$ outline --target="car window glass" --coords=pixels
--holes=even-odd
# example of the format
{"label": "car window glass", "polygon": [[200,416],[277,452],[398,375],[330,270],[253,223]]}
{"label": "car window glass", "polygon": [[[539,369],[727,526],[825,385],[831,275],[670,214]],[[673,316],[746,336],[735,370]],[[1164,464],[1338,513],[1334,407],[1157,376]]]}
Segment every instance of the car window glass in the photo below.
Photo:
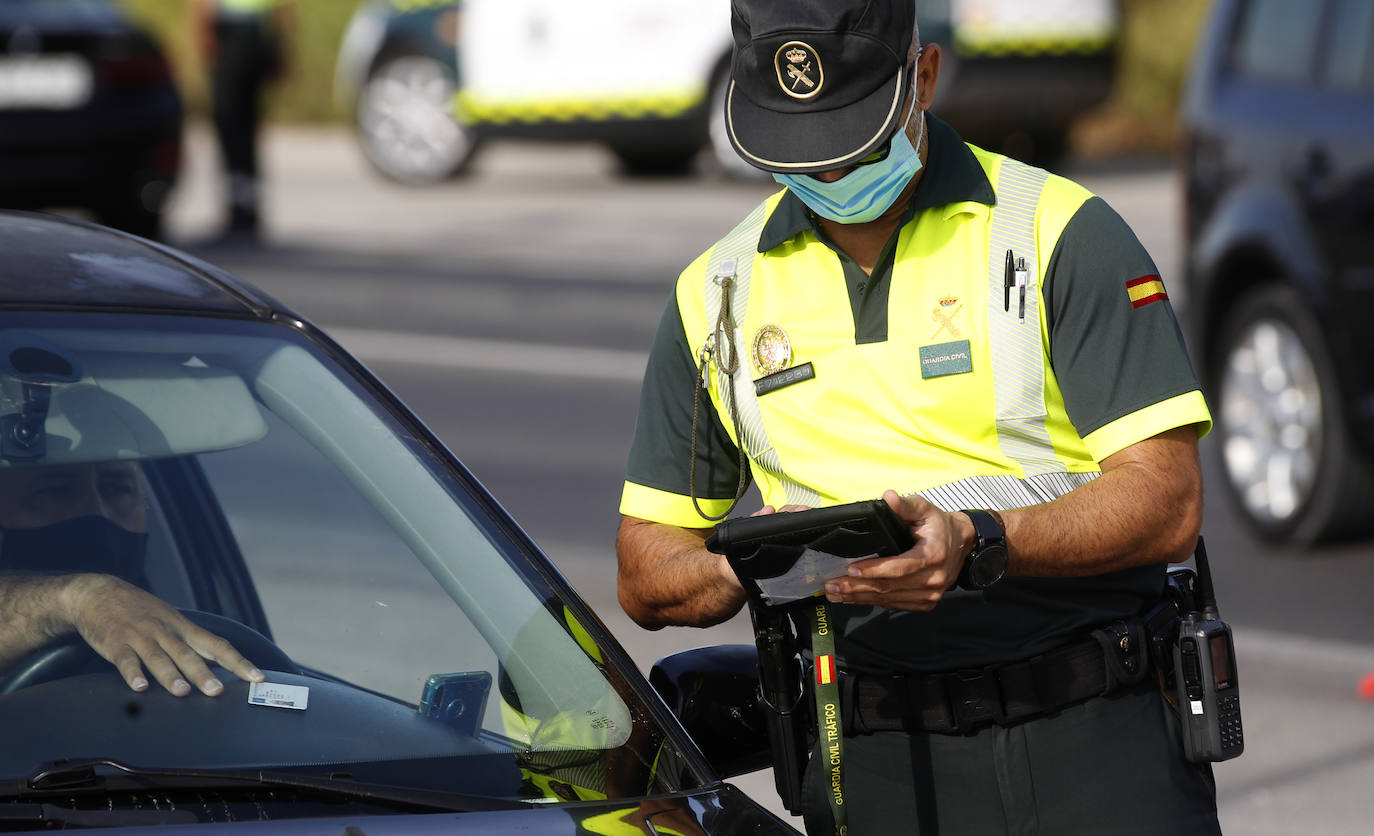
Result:
{"label": "car window glass", "polygon": [[[238,623],[228,638],[275,683],[305,689],[300,722],[250,710],[242,697],[187,697],[206,717],[175,734],[164,729],[183,715],[158,715],[160,702],[101,721],[97,741],[79,718],[62,726],[76,744],[44,732],[9,741],[0,754],[0,778],[14,777],[71,749],[152,767],[307,767],[346,762],[360,779],[392,784],[400,773],[424,788],[559,801],[675,790],[655,765],[662,736],[570,602],[561,600],[489,513],[359,384],[292,330],[255,323],[222,323],[222,334],[160,321],[162,328],[0,330],[0,357],[44,357],[29,377],[0,368],[0,416],[37,442],[0,447],[0,511],[16,495],[39,526],[62,520],[67,509],[89,518],[101,497],[118,506],[105,521],[145,539],[147,551],[122,574],[90,563],[58,567],[42,554],[0,571],[110,572],[187,612]],[[23,692],[7,695],[0,669],[0,724],[10,728],[44,721],[5,714]],[[46,699],[32,704],[83,719],[89,694],[73,688],[65,710]],[[74,475],[107,471],[111,487],[78,494]],[[104,662],[112,697],[123,702],[133,694]],[[162,729],[167,743],[149,742],[149,729]]]}
{"label": "car window glass", "polygon": [[1239,73],[1269,80],[1301,82],[1310,79],[1317,48],[1317,40],[1321,22],[1320,2],[1293,2],[1289,0],[1252,0],[1241,15],[1231,55],[1232,66]]}
{"label": "car window glass", "polygon": [[[274,640],[302,662],[353,683],[411,703],[419,700],[430,663],[447,670],[496,670],[493,651],[385,521],[319,453],[276,416],[270,416],[268,433],[258,444],[201,455],[200,460],[250,572]],[[523,602],[532,616],[534,602]]]}
{"label": "car window glass", "polygon": [[1374,90],[1374,0],[1343,0],[1339,4],[1332,31],[1332,43],[1327,55],[1326,80],[1338,88]]}
{"label": "car window glass", "polygon": [[190,574],[182,557],[178,552],[174,536],[152,488],[148,484],[145,476],[144,481],[144,495],[148,497],[149,510],[147,527],[149,535],[146,558],[146,573],[150,584],[149,589],[161,599],[180,608],[195,608],[197,604],[194,593]]}

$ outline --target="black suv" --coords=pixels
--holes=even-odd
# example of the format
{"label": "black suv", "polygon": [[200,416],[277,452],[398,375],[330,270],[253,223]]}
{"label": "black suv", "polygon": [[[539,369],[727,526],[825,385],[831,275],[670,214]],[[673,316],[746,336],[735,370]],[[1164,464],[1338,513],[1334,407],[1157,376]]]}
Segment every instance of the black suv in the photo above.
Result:
{"label": "black suv", "polygon": [[164,51],[130,15],[110,0],[0,0],[0,207],[26,209],[75,208],[90,210],[101,223],[151,238],[160,236],[164,208],[180,172],[183,104]]}
{"label": "black suv", "polygon": [[1374,520],[1374,240],[1374,0],[1217,0],[1195,58],[1184,110],[1185,229],[1189,335],[1211,400],[1226,484],[1240,509],[1265,537],[1307,543],[1368,533]]}

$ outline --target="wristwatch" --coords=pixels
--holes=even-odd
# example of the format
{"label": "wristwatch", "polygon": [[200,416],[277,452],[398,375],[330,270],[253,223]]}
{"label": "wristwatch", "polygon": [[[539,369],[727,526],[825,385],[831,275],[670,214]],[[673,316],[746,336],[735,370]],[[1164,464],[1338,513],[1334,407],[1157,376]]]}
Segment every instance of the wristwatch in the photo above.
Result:
{"label": "wristwatch", "polygon": [[1007,569],[1009,557],[1004,529],[995,517],[987,510],[963,510],[974,525],[976,537],[974,546],[965,559],[957,581],[959,587],[969,590],[981,590],[990,587],[1002,578]]}

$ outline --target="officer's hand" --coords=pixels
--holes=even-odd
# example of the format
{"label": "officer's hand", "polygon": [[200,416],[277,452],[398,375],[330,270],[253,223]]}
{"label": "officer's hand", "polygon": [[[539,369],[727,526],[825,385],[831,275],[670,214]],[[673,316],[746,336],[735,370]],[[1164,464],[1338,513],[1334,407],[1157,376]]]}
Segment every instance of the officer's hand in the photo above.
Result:
{"label": "officer's hand", "polygon": [[832,602],[871,605],[905,610],[928,611],[938,603],[946,590],[954,584],[962,567],[964,539],[955,515],[941,510],[919,495],[901,496],[890,489],[882,496],[901,520],[909,526],[915,540],[913,548],[899,555],[855,561],[848,568],[849,576],[826,582],[826,598]]}
{"label": "officer's hand", "polygon": [[260,683],[265,677],[226,640],[192,623],[172,607],[146,591],[107,574],[73,575],[64,599],[66,620],[97,653],[115,665],[131,689],[143,692],[148,686],[143,667],[169,692],[179,697],[191,693],[191,683],[206,695],[215,696],[223,691],[223,685],[210,671],[204,661],[214,661],[242,679]]}
{"label": "officer's hand", "polygon": [[[756,516],[767,515],[775,513],[787,513],[806,510],[810,510],[811,506],[796,504],[790,504],[775,508],[776,507],[767,504],[751,514],[751,517]],[[726,570],[741,593],[745,592],[743,586],[739,581],[732,568],[729,567],[728,561],[722,556],[721,558]]]}
{"label": "officer's hand", "polygon": [[[727,586],[733,594],[740,596],[741,602],[746,593],[742,584],[724,555],[719,555],[718,560],[720,573],[725,580]],[[749,515],[758,516],[776,513],[782,513],[808,510],[810,506],[790,504],[776,508],[771,505],[766,505]]]}
{"label": "officer's hand", "polygon": [[749,516],[757,516],[775,513],[785,513],[805,510],[809,510],[811,506],[796,504],[789,504],[775,509],[774,506],[766,505],[753,513]]}

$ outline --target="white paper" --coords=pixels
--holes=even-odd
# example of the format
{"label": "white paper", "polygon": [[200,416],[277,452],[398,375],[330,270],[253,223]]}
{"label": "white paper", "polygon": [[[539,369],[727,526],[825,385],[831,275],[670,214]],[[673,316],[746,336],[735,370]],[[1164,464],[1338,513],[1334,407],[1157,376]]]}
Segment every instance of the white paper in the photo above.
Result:
{"label": "white paper", "polygon": [[778,605],[815,596],[823,591],[825,582],[835,578],[846,576],[848,565],[853,559],[808,549],[797,560],[789,572],[774,578],[754,580],[760,590],[762,599],[767,605]]}
{"label": "white paper", "polygon": [[250,683],[248,698],[249,704],[299,710],[306,710],[308,702],[308,687],[277,683],[263,682],[261,683]]}

